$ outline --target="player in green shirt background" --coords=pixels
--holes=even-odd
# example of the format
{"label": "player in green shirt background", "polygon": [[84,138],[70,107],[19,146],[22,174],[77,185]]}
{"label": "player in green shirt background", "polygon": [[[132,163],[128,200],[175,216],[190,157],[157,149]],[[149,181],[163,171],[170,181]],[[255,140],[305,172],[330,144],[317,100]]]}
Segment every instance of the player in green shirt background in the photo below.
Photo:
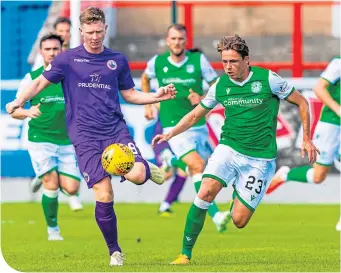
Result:
{"label": "player in green shirt background", "polygon": [[[204,94],[203,85],[203,80],[212,85],[218,77],[216,73],[203,53],[199,51],[194,51],[186,50],[187,40],[187,31],[184,25],[178,24],[174,24],[168,27],[166,40],[169,51],[163,54],[156,55],[148,61],[146,70],[143,73],[141,81],[142,91],[146,92],[150,92],[150,80],[155,78],[160,86],[171,83],[173,83],[178,92],[176,98],[171,101],[164,101],[160,103],[159,112],[159,117],[164,133],[170,132],[179,121],[199,103]],[[212,151],[208,138],[208,129],[206,123],[205,117],[203,117],[195,123],[191,129],[170,140],[169,144],[177,159],[180,160],[186,164],[196,190],[199,190],[206,162]],[[227,223],[230,219],[230,211],[220,212],[215,202],[213,202],[209,209],[209,213],[219,232],[226,230]],[[163,155],[165,162],[171,165],[173,154],[167,149]],[[152,106],[145,106],[145,117],[154,118]]]}
{"label": "player in green shirt background", "polygon": [[160,142],[167,141],[187,130],[202,118],[219,103],[225,108],[225,120],[222,130],[220,141],[209,160],[204,172],[202,185],[188,213],[184,232],[182,250],[181,255],[171,263],[174,264],[188,264],[191,258],[194,245],[203,227],[207,210],[221,189],[229,184],[233,184],[235,198],[232,207],[231,215],[234,226],[244,229],[264,195],[269,182],[275,173],[275,162],[277,150],[276,141],[277,116],[281,98],[298,106],[303,126],[302,157],[307,151],[310,162],[314,162],[318,151],[310,139],[310,120],[308,103],[304,97],[277,74],[269,70],[249,65],[249,50],[245,41],[237,35],[223,37],[217,47],[218,52],[220,53],[225,73],[211,86],[206,96],[197,107],[180,120],[178,124],[168,133],[156,136],[152,141],[153,145]]}
{"label": "player in green shirt background", "polygon": [[[19,119],[32,118],[29,122],[28,141],[29,139],[28,149],[36,176],[42,179],[43,187],[42,206],[47,225],[48,236],[48,240],[63,240],[60,234],[57,218],[58,206],[58,193],[60,188],[66,193],[72,196],[76,195],[79,189],[80,183],[80,173],[77,162],[74,148],[69,139],[66,127],[65,112],[65,103],[61,84],[52,84],[30,100],[31,107],[28,109],[19,108],[10,115],[14,118]],[[55,34],[49,34],[42,37],[40,41],[40,52],[44,59],[44,65],[38,69],[27,74],[20,84],[17,96],[36,78],[40,76],[49,63],[61,52],[63,41],[61,37]]]}
{"label": "player in green shirt background", "polygon": [[[323,182],[335,161],[338,162],[340,155],[340,117],[341,113],[340,100],[340,84],[341,62],[340,56],[332,60],[322,74],[316,85],[313,89],[317,97],[321,100],[324,105],[320,118],[316,126],[313,138],[314,142],[319,148],[321,152],[313,166],[309,165],[302,166],[290,169],[289,167],[283,166],[278,170],[271,183],[268,189],[267,194],[271,193],[281,185],[288,181],[319,184]],[[336,227],[336,231],[341,231],[341,218]]]}
{"label": "player in green shirt background", "polygon": [[[68,18],[62,17],[58,17],[53,26],[54,30],[52,31],[63,39],[62,52],[68,50],[70,45],[70,36],[71,22]],[[77,194],[77,195],[68,196],[68,202],[71,210],[75,211],[82,210],[83,206]],[[30,183],[32,193],[37,192],[40,188],[42,184],[41,178],[35,177]],[[35,62],[33,66],[32,71],[38,70],[39,68],[43,67],[45,62],[44,59],[39,52],[36,57]],[[29,73],[27,76],[30,77],[27,79],[30,83],[31,79]]]}

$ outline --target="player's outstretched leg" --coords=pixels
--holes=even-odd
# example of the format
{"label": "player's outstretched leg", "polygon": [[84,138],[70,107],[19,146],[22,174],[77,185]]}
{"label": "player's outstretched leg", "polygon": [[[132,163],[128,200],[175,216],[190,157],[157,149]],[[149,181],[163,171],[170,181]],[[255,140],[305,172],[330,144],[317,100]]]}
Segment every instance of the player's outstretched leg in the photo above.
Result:
{"label": "player's outstretched leg", "polygon": [[202,229],[204,224],[207,211],[216,196],[222,188],[222,184],[218,181],[214,179],[210,178],[204,178],[202,186],[199,192],[189,210],[187,216],[183,239],[182,250],[181,254],[170,264],[176,265],[189,264],[190,260],[192,256],[192,250],[199,235]]}
{"label": "player's outstretched leg", "polygon": [[291,181],[291,182],[308,183],[312,184],[313,183],[318,184],[322,183],[325,179],[332,165],[322,165],[316,162],[313,166],[309,165],[305,166],[302,166],[290,169],[284,166],[279,169],[272,180],[270,185],[266,193],[269,194],[282,185],[286,182]]}
{"label": "player's outstretched leg", "polygon": [[266,192],[266,194],[269,194],[276,190],[276,189],[282,185],[287,181],[287,177],[290,170],[291,169],[287,166],[281,166],[275,174],[271,181],[271,182]]}

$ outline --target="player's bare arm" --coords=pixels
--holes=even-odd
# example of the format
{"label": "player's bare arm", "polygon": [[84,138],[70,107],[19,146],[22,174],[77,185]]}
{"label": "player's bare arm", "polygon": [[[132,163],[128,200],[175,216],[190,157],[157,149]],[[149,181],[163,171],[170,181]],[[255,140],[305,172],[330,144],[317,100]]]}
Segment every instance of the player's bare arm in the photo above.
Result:
{"label": "player's bare arm", "polygon": [[301,94],[301,93],[296,90],[290,94],[286,99],[289,102],[298,106],[302,122],[303,132],[303,141],[301,149],[301,151],[302,159],[305,155],[306,151],[308,155],[308,160],[312,163],[316,161],[317,152],[319,154],[319,150],[315,147],[311,140],[310,131],[310,120],[309,105],[306,99]]}
{"label": "player's bare arm", "polygon": [[193,110],[183,117],[175,127],[167,134],[159,134],[154,137],[152,141],[153,148],[155,144],[159,144],[163,142],[167,141],[173,137],[189,129],[190,128],[205,116],[210,110],[203,107],[199,104],[200,105],[196,106]]}
{"label": "player's bare arm", "polygon": [[[141,88],[142,92],[146,93],[150,93],[150,80],[147,75],[147,74],[143,72],[141,78]],[[146,119],[149,120],[155,119],[156,115],[155,111],[152,105],[148,104],[146,105],[145,106],[145,114],[144,114]]]}
{"label": "player's bare arm", "polygon": [[148,93],[140,92],[132,88],[128,90],[121,90],[121,94],[124,100],[129,103],[142,105],[149,104],[157,103],[163,101],[171,99],[174,99],[176,95],[176,90],[173,84],[169,84],[169,85],[162,87],[159,88],[157,92],[153,93]]}
{"label": "player's bare arm", "polygon": [[328,107],[333,111],[339,116],[341,116],[341,108],[339,103],[333,99],[328,91],[328,88],[330,84],[328,81],[322,78],[319,78],[319,79],[313,90],[316,95],[322,102],[322,103]]}
{"label": "player's bare arm", "polygon": [[28,117],[31,118],[36,118],[40,116],[41,115],[41,111],[39,110],[40,104],[39,102],[39,104],[31,106],[29,109],[25,109],[21,107],[15,110],[11,115],[11,117],[20,120],[22,120]]}
{"label": "player's bare arm", "polygon": [[39,76],[39,77],[32,81],[32,82],[28,87],[28,88],[23,91],[15,100],[7,104],[6,105],[6,111],[10,114],[11,114],[17,109],[21,107],[30,99],[38,94],[49,85],[52,84],[42,75]]}

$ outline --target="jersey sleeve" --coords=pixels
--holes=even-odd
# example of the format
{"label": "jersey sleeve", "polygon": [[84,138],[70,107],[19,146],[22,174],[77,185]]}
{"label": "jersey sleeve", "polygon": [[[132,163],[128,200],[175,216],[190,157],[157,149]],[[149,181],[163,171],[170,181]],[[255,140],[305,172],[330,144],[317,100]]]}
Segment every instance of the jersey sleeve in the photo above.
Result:
{"label": "jersey sleeve", "polygon": [[281,77],[273,71],[269,70],[269,74],[268,79],[269,83],[272,93],[281,99],[284,99],[290,95],[295,89],[294,87]]}
{"label": "jersey sleeve", "polygon": [[202,99],[200,103],[201,105],[202,106],[207,109],[212,109],[219,103],[216,99],[216,88],[218,81],[219,83],[219,77],[218,79],[209,89],[204,99]]}
{"label": "jersey sleeve", "polygon": [[334,84],[340,79],[341,68],[341,60],[340,58],[336,58],[332,60],[327,67],[323,72],[320,77],[328,81],[329,83]]}
{"label": "jersey sleeve", "polygon": [[27,73],[24,78],[20,81],[19,87],[16,94],[16,98],[20,97],[19,96],[32,82],[33,81],[31,76],[30,73]]}
{"label": "jersey sleeve", "polygon": [[122,67],[119,73],[118,78],[118,86],[119,90],[128,90],[132,88],[134,88],[135,85],[133,80],[131,74],[127,58],[124,56],[123,55],[122,63]]}
{"label": "jersey sleeve", "polygon": [[147,76],[149,79],[153,79],[156,78],[155,65],[155,63],[157,55],[156,55],[150,59],[147,63],[147,66],[144,72]]}
{"label": "jersey sleeve", "polygon": [[67,72],[67,56],[66,52],[62,53],[61,53],[55,57],[51,63],[46,67],[42,75],[50,82],[56,84],[63,80],[64,79]]}
{"label": "jersey sleeve", "polygon": [[208,83],[210,83],[218,78],[218,76],[217,74],[204,54],[201,54],[200,59],[200,63],[202,76],[204,80]]}

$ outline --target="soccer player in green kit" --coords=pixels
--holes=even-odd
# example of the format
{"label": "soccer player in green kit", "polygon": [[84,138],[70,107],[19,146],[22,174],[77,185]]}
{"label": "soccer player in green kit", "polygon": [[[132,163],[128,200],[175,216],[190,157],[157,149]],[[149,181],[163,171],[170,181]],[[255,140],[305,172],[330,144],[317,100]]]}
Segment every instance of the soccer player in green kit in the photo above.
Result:
{"label": "soccer player in green kit", "polygon": [[[62,89],[60,84],[53,84],[46,88],[39,94],[30,100],[31,107],[27,109],[20,108],[11,114],[12,118],[21,119],[30,118],[28,136],[29,144],[28,149],[32,162],[33,167],[37,177],[41,178],[43,185],[42,207],[48,228],[48,240],[63,240],[60,231],[57,220],[58,202],[58,192],[60,187],[67,194],[71,196],[76,195],[79,189],[80,183],[80,174],[73,145],[71,143],[67,133],[65,117],[65,103]],[[44,60],[44,65],[36,70],[26,74],[25,78],[21,81],[17,96],[36,78],[40,76],[44,70],[54,58],[61,52],[63,41],[61,37],[55,34],[47,34],[40,39],[40,52]]]}
{"label": "soccer player in green kit", "polygon": [[[318,123],[315,130],[313,139],[316,144],[321,150],[321,155],[317,157],[317,159],[313,166],[309,165],[306,165],[290,169],[289,167],[283,166],[279,169],[272,180],[267,192],[267,195],[271,193],[281,185],[288,181],[319,184],[325,180],[335,160],[340,157],[340,117],[341,113],[340,100],[340,84],[341,62],[340,56],[333,59],[328,66],[323,72],[321,76],[313,90],[318,98],[323,102],[324,106]],[[336,227],[336,231],[341,231],[341,218]]]}
{"label": "soccer player in green kit", "polygon": [[308,103],[304,97],[277,74],[269,70],[249,65],[249,50],[245,41],[237,35],[223,37],[217,47],[218,52],[220,53],[225,73],[210,88],[206,96],[199,105],[184,117],[179,122],[171,131],[163,135],[158,135],[153,139],[152,144],[167,141],[188,129],[204,116],[219,103],[225,107],[225,119],[219,144],[210,158],[204,172],[201,187],[187,215],[181,255],[172,262],[172,264],[189,264],[191,258],[194,245],[203,227],[207,210],[221,189],[231,183],[233,184],[235,197],[231,213],[232,221],[237,228],[245,228],[265,193],[268,185],[275,172],[275,160],[277,151],[276,138],[277,116],[279,108],[280,99],[284,99],[298,106],[303,126],[302,157],[307,151],[310,162],[314,162],[318,151],[310,139],[310,120]]}
{"label": "soccer player in green kit", "polygon": [[[159,112],[159,117],[164,133],[170,132],[179,121],[197,105],[199,104],[204,95],[203,86],[203,80],[212,85],[218,77],[218,76],[203,53],[199,51],[194,51],[186,50],[187,40],[187,31],[184,25],[178,24],[174,24],[168,27],[166,40],[169,51],[163,54],[155,56],[147,62],[147,67],[142,76],[141,81],[142,91],[146,92],[150,92],[150,80],[156,78],[160,86],[164,85],[168,83],[173,83],[178,92],[176,98],[171,101],[164,101],[160,103]],[[169,144],[178,161],[184,162],[188,167],[188,171],[192,178],[196,192],[199,190],[206,162],[212,152],[208,139],[208,129],[206,123],[205,117],[201,117],[191,129],[170,140]],[[220,212],[214,201],[209,208],[208,212],[217,228],[220,233],[226,230],[227,224],[230,219],[230,211]],[[145,105],[145,116],[150,119],[154,118],[152,105]],[[165,151],[160,157],[165,157],[165,161],[170,167],[173,155],[168,148],[168,157]]]}

